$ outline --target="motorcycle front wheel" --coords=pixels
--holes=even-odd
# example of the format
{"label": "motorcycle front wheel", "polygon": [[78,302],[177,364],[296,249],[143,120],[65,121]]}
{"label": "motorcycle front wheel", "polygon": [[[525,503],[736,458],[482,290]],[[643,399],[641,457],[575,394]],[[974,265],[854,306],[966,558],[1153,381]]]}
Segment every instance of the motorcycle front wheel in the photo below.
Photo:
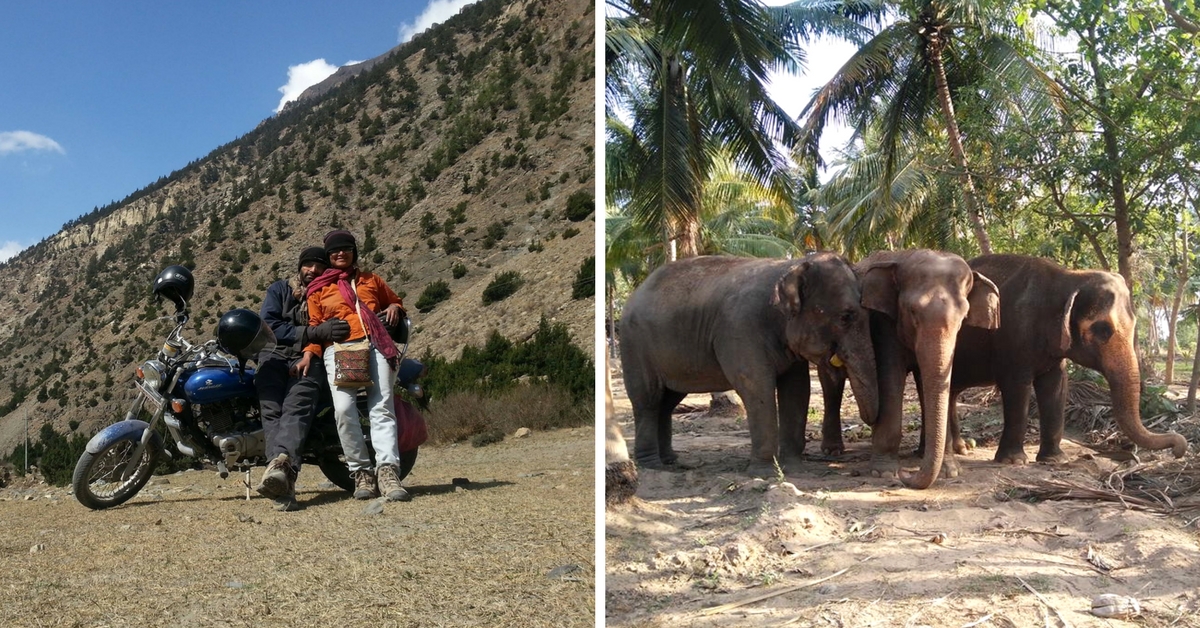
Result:
{"label": "motorcycle front wheel", "polygon": [[129,478],[122,480],[121,477],[139,444],[140,435],[114,441],[101,451],[95,454],[85,451],[76,466],[71,480],[75,498],[86,507],[98,510],[120,505],[135,495],[144,487],[157,463],[162,447],[161,437],[157,433],[153,433],[133,473]]}

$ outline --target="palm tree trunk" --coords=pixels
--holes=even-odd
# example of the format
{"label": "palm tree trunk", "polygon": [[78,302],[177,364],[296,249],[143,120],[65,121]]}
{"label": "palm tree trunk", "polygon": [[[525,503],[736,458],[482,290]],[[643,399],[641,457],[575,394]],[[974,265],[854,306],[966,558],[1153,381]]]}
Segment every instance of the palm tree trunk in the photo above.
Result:
{"label": "palm tree trunk", "polygon": [[941,43],[934,34],[934,39],[927,45],[930,50],[929,56],[934,72],[938,96],[945,122],[951,148],[956,164],[960,170],[960,177],[963,187],[962,194],[972,228],[979,243],[981,254],[992,254],[992,248],[979,209],[972,177],[968,168],[967,157],[962,145],[960,131],[957,123],[941,53]]}

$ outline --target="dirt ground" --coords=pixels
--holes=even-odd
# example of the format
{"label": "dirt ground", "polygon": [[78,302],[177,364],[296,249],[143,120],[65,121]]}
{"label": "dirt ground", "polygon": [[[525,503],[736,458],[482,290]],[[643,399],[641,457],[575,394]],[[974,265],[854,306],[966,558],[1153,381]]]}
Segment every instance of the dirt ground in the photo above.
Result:
{"label": "dirt ground", "polygon": [[[327,481],[317,468],[305,466],[299,478],[301,511],[276,513],[262,497],[247,501],[241,474],[221,480],[214,471],[189,471],[157,478],[126,505],[103,511],[87,510],[64,488],[13,485],[0,491],[0,606],[5,626],[593,626],[595,614],[594,436],[591,427],[540,432],[480,448],[469,446],[423,447],[412,475],[404,482],[415,497],[410,503],[386,503],[380,515],[366,512],[372,502],[354,501]],[[454,485],[454,477],[470,480],[464,488]]]}
{"label": "dirt ground", "polygon": [[[783,477],[752,478],[744,473],[749,459],[749,437],[742,411],[709,411],[709,395],[690,395],[674,418],[674,444],[689,471],[641,470],[638,496],[633,503],[607,511],[605,612],[608,626],[904,626],[909,627],[1200,626],[1200,538],[1195,521],[1140,512],[1097,501],[1031,501],[1018,499],[1005,479],[1020,483],[1051,479],[1095,479],[1119,464],[1075,443],[1062,443],[1073,460],[1064,466],[1003,466],[991,462],[1001,427],[998,403],[966,414],[963,432],[980,443],[963,461],[963,473],[956,479],[941,478],[927,491],[910,490],[896,481],[872,478],[867,471],[870,443],[849,399],[843,411],[848,453],[838,460],[819,456],[821,390],[814,377],[806,461]],[[1106,593],[1133,597],[1140,603],[1141,615],[1130,619],[1103,619],[1090,614],[1093,597]],[[618,372],[613,381],[616,407],[632,451],[632,414]],[[919,412],[914,396],[906,408],[905,452],[914,449]],[[1036,453],[1036,435],[1031,434],[1025,449],[1031,459]],[[906,469],[919,466],[918,458],[902,461]],[[1144,460],[1171,454],[1147,453]]]}

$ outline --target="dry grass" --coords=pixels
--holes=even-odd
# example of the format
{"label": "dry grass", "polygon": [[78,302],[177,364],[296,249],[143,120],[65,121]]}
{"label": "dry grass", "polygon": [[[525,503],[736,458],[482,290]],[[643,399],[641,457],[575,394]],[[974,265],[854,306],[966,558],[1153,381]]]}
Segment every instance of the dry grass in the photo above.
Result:
{"label": "dry grass", "polygon": [[[211,471],[189,471],[161,478],[124,506],[96,513],[81,506],[65,490],[44,486],[27,491],[13,487],[0,490],[0,518],[6,530],[0,541],[0,602],[6,626],[593,626],[594,617],[594,513],[593,436],[589,428],[543,432],[483,449],[459,446],[423,447],[413,475],[405,481],[415,499],[410,503],[385,505],[382,515],[364,514],[364,504],[326,487],[318,470],[306,466],[299,475],[301,512],[275,513],[261,497],[245,502],[245,489],[237,476],[222,481]],[[471,479],[465,491],[451,484],[457,476]],[[554,568],[577,566],[564,576],[550,576]]]}
{"label": "dry grass", "polygon": [[1200,516],[1200,470],[1190,457],[1179,460],[1167,460],[1124,467],[1089,481],[1067,478],[1047,477],[1034,482],[1019,482],[1002,477],[1003,492],[1008,498],[1031,501],[1046,500],[1088,500],[1117,503],[1128,509],[1194,518]]}
{"label": "dry grass", "polygon": [[537,430],[594,425],[594,408],[590,405],[574,403],[567,392],[560,388],[541,385],[521,385],[490,398],[474,393],[454,393],[441,400],[435,400],[425,414],[428,420],[430,443],[445,444],[465,441],[478,435],[486,436],[488,441],[498,441],[503,434],[511,434],[521,427]]}

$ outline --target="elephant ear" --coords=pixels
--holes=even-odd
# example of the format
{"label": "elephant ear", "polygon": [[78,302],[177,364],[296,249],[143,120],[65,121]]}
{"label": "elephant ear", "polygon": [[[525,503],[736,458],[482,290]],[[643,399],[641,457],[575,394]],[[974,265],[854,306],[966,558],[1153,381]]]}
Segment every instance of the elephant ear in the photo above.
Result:
{"label": "elephant ear", "polygon": [[804,273],[810,265],[806,260],[792,269],[781,278],[776,285],[771,303],[776,306],[788,316],[797,316],[801,308],[801,296],[804,280]]}
{"label": "elephant ear", "polygon": [[993,282],[985,276],[977,272],[973,272],[973,285],[968,297],[969,309],[968,314],[964,322],[969,325],[986,329],[995,329],[1000,327],[1000,301],[999,290]]}
{"label": "elephant ear", "polygon": [[896,278],[896,266],[892,263],[871,265],[860,275],[861,299],[861,305],[866,308],[884,313],[896,319],[897,314],[899,289]]}
{"label": "elephant ear", "polygon": [[1060,347],[1061,351],[1065,353],[1071,347],[1072,343],[1071,316],[1074,302],[1078,294],[1078,290],[1071,293],[1065,305],[1062,315],[1061,330]]}

